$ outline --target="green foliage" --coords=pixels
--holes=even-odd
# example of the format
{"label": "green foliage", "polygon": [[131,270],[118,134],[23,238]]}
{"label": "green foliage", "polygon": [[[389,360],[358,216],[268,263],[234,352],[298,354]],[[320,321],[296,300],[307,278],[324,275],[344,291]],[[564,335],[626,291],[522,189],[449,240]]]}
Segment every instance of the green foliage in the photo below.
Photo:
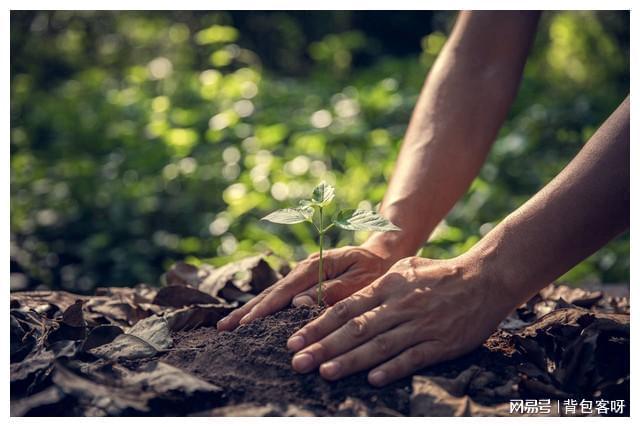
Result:
{"label": "green foliage", "polygon": [[334,199],[335,195],[335,191],[334,187],[324,182],[322,182],[315,187],[312,193],[312,198],[309,202],[309,204],[320,207],[325,207]]}
{"label": "green foliage", "polygon": [[399,231],[400,229],[385,218],[374,212],[357,209],[348,209],[339,212],[335,221],[334,224],[342,229],[356,231]]}
{"label": "green foliage", "polygon": [[[157,283],[159,275],[175,260],[219,264],[267,249],[288,259],[299,259],[319,248],[311,230],[299,224],[285,229],[259,225],[257,219],[283,203],[305,197],[321,179],[341,189],[336,202],[371,212],[382,198],[406,126],[424,78],[445,41],[454,15],[444,11],[412,19],[417,12],[384,12],[384,22],[402,21],[404,30],[425,36],[384,43],[401,32],[375,34],[368,23],[376,17],[356,12],[274,13],[132,12],[16,12],[11,12],[11,267],[13,288],[39,285],[89,293],[97,285],[130,285],[137,282]],[[544,14],[516,102],[486,163],[465,198],[452,210],[421,253],[427,257],[449,257],[462,253],[560,171],[629,91],[629,12],[556,12]],[[625,233],[565,276],[570,280],[629,281],[629,239]],[[352,238],[336,226],[325,235],[327,245],[341,246]],[[357,231],[356,243],[366,238],[366,232]]]}
{"label": "green foliage", "polygon": [[[294,224],[306,221],[313,224],[318,233],[319,255],[317,292],[317,304],[322,305],[323,279],[324,281],[323,258],[324,236],[334,225],[345,230],[358,231],[397,231],[401,229],[376,212],[350,209],[340,211],[334,220],[328,223],[324,221],[324,210],[335,197],[335,188],[323,181],[312,190],[312,200],[302,200],[299,207],[295,209],[280,209],[262,218],[264,220],[280,224]],[[318,223],[314,222],[313,217],[317,209]]]}
{"label": "green foliage", "polygon": [[310,206],[303,206],[293,209],[289,208],[277,210],[263,217],[262,220],[280,224],[293,224],[310,221],[315,209]]}
{"label": "green foliage", "polygon": [[399,231],[400,229],[388,220],[376,212],[357,209],[347,209],[339,211],[335,219],[331,223],[320,222],[321,226],[316,225],[312,220],[317,208],[321,218],[324,208],[328,207],[335,196],[335,188],[323,181],[314,188],[311,200],[302,200],[298,208],[288,208],[276,210],[260,219],[271,222],[281,224],[294,224],[304,222],[309,222],[315,225],[318,232],[322,234],[334,225],[346,230],[355,231]]}

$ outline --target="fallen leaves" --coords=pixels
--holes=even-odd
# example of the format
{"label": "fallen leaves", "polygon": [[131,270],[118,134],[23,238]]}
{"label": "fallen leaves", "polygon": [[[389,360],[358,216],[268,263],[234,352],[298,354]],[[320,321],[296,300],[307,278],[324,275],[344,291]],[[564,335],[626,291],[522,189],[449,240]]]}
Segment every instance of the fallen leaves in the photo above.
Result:
{"label": "fallen leaves", "polygon": [[199,304],[195,306],[174,310],[165,315],[171,331],[174,332],[194,329],[207,326],[215,326],[217,322],[229,313],[230,307],[217,304]]}
{"label": "fallen leaves", "polygon": [[52,412],[61,411],[60,405],[66,401],[66,405],[73,404],[63,413],[81,416],[126,416],[147,414],[170,415],[181,413],[181,406],[188,410],[197,410],[219,400],[223,391],[220,388],[190,375],[173,367],[160,362],[153,362],[135,372],[116,365],[108,365],[100,369],[90,369],[83,372],[75,366],[57,363],[51,387],[39,394],[17,402],[12,407],[12,415],[32,415],[38,403],[53,406]]}
{"label": "fallen leaves", "polygon": [[124,332],[120,327],[113,325],[99,325],[91,330],[83,344],[82,350],[86,352],[92,349],[109,343],[113,341],[116,337]]}
{"label": "fallen leaves", "polygon": [[[498,341],[512,345],[510,370],[515,368],[515,372],[505,377],[500,375],[495,363],[483,363],[481,367],[473,364],[462,370],[454,377],[446,377],[435,374],[414,376],[411,403],[411,415],[449,416],[510,416],[508,401],[512,399],[541,398],[556,401],[569,398],[590,400],[603,399],[607,400],[624,399],[628,402],[629,392],[629,315],[594,312],[572,305],[554,310],[517,331],[496,333],[494,339],[488,341],[490,347],[495,348]],[[493,402],[483,405],[478,401]],[[557,405],[551,407],[557,411]]]}
{"label": "fallen leaves", "polygon": [[[164,363],[149,361],[153,357],[171,349],[173,332],[214,325],[253,293],[258,293],[281,277],[260,255],[215,269],[210,266],[195,267],[184,263],[177,263],[163,278],[167,286],[157,289],[143,284],[130,288],[97,288],[95,296],[86,297],[65,292],[44,291],[15,293],[11,294],[11,376],[12,414],[23,415],[69,413],[70,407],[63,406],[71,402],[77,407],[73,415],[120,415],[150,413],[164,413],[172,407],[156,407],[157,402],[168,400],[177,404],[170,410],[180,414],[197,407],[184,401],[196,395],[220,397],[221,389]],[[83,369],[71,369],[69,361],[84,363]],[[126,370],[125,364],[142,363],[135,371]],[[110,367],[107,373],[97,374],[100,366]],[[201,401],[206,407],[215,401]]]}
{"label": "fallen leaves", "polygon": [[178,308],[190,305],[201,304],[223,303],[223,301],[210,295],[188,286],[177,286],[168,286],[159,290],[152,303],[161,306],[175,307]]}
{"label": "fallen leaves", "polygon": [[201,413],[194,414],[197,416],[216,416],[239,417],[271,417],[276,416],[283,417],[309,417],[314,416],[313,412],[294,405],[282,404],[272,404],[274,403],[264,404],[249,403],[247,404],[232,405]]}
{"label": "fallen leaves", "polygon": [[509,404],[505,403],[496,405],[490,407],[481,405],[475,402],[468,396],[454,396],[434,379],[421,376],[414,376],[412,386],[414,391],[411,397],[411,416],[496,416],[509,414]]}
{"label": "fallen leaves", "polygon": [[[542,378],[547,385],[542,391],[548,394],[554,394],[559,398],[578,393],[585,398],[599,398],[612,399],[629,387],[630,345],[630,327],[628,315],[591,312],[583,308],[575,306],[558,309],[544,316],[533,324],[524,328],[515,337],[516,348],[536,366],[530,366],[525,374],[530,381],[528,388],[541,387],[535,382],[536,378]],[[531,374],[537,368],[538,372]]]}
{"label": "fallen leaves", "polygon": [[[590,291],[563,286],[551,285],[545,288],[501,323],[500,328],[485,344],[485,352],[476,352],[481,365],[463,365],[462,369],[453,368],[454,377],[445,368],[429,370],[413,377],[413,393],[411,399],[411,414],[437,416],[509,416],[509,400],[514,399],[549,399],[556,401],[569,398],[593,400],[600,399],[629,399],[629,375],[630,363],[628,298],[607,296],[601,291]],[[509,356],[509,363],[502,362],[503,355]]]}
{"label": "fallen leaves", "polygon": [[218,296],[228,301],[246,301],[247,293],[251,296],[256,295],[277,281],[281,277],[279,273],[271,268],[262,255],[258,255],[235,262],[216,269],[208,268],[203,268],[200,280],[197,286],[199,290],[213,296]]}
{"label": "fallen leaves", "polygon": [[137,323],[127,331],[127,334],[139,338],[152,346],[157,350],[165,350],[172,346],[172,341],[168,321],[163,317],[157,315],[153,315]]}
{"label": "fallen leaves", "polygon": [[[132,288],[99,288],[93,297],[47,291],[11,293],[10,307],[11,414],[15,416],[34,415],[179,415],[183,414],[239,416],[251,415],[308,416],[316,414],[316,410],[288,402],[277,402],[277,396],[265,396],[266,402],[226,403],[225,383],[214,384],[197,375],[160,361],[173,354],[176,358],[189,353],[187,348],[174,348],[174,337],[202,327],[212,327],[232,309],[244,303],[279,279],[282,275],[267,263],[264,256],[254,256],[218,268],[177,263],[164,275],[161,289],[141,284]],[[556,399],[572,398],[611,399],[629,396],[629,302],[626,296],[612,296],[598,289],[578,289],[565,286],[550,285],[508,317],[482,348],[467,357],[420,371],[412,379],[411,386],[396,390],[394,395],[405,403],[396,408],[387,405],[387,400],[363,399],[350,395],[333,403],[334,415],[352,416],[401,415],[508,415],[508,400],[538,397]],[[196,355],[208,344],[199,340],[189,341]],[[254,357],[269,359],[271,353],[255,349]]]}
{"label": "fallen leaves", "polygon": [[142,339],[133,335],[125,334],[120,334],[111,342],[94,348],[88,351],[92,355],[101,358],[114,361],[133,360],[147,358],[155,356],[158,352],[156,348]]}

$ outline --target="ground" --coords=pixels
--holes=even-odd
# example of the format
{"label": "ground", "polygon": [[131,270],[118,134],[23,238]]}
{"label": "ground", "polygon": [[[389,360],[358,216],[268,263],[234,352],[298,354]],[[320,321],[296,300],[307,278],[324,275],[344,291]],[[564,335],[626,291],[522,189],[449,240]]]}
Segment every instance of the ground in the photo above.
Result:
{"label": "ground", "polygon": [[240,327],[230,333],[215,330],[217,320],[280,278],[287,270],[276,271],[259,255],[216,269],[207,265],[197,268],[180,262],[164,275],[162,288],[141,285],[131,288],[100,288],[94,296],[81,296],[59,291],[11,293],[11,413],[15,416],[50,415],[209,415],[213,416],[276,415],[400,415],[510,415],[510,405],[521,400],[548,399],[551,413],[567,414],[571,402],[594,402],[594,408],[578,407],[577,415],[606,415],[594,409],[597,401],[623,401],[622,415],[629,413],[629,304],[627,286],[582,289],[552,284],[511,314],[481,347],[461,358],[421,370],[410,377],[379,389],[368,385],[365,372],[336,382],[324,381],[317,373],[299,374],[292,371],[286,341],[290,334],[321,313],[321,308],[290,308]]}

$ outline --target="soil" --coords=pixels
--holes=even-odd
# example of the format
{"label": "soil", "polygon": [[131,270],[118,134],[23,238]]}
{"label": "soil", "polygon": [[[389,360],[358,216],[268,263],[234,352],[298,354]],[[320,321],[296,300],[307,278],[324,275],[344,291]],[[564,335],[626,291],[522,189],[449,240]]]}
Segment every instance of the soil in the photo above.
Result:
{"label": "soil", "polygon": [[548,399],[557,403],[569,400],[624,400],[623,416],[629,413],[630,355],[628,287],[611,287],[615,297],[600,289],[583,289],[551,284],[507,318],[482,346],[463,357],[427,368],[381,389],[369,386],[365,372],[334,382],[325,381],[315,372],[300,375],[292,370],[286,342],[290,335],[321,313],[320,308],[289,308],[226,333],[216,331],[216,321],[282,276],[258,256],[216,269],[179,264],[167,273],[166,286],[159,290],[143,285],[132,288],[102,288],[91,298],[60,292],[13,293],[11,297],[11,412],[13,416],[46,415],[127,415],[296,416],[509,415],[509,402],[513,399]]}
{"label": "soil", "polygon": [[[231,332],[219,332],[214,328],[206,328],[174,334],[174,347],[161,360],[215,384],[224,384],[226,404],[231,406],[251,402],[257,404],[280,404],[284,402],[308,409],[316,415],[353,414],[353,401],[358,403],[367,415],[409,415],[412,390],[411,377],[398,381],[383,388],[375,388],[368,385],[366,371],[335,382],[324,381],[317,373],[298,374],[290,366],[291,355],[286,348],[286,341],[294,332],[321,313],[318,308],[301,307],[288,309],[269,317],[242,326]],[[512,398],[567,398],[571,396],[578,398],[593,397],[595,384],[585,384],[581,387],[557,382],[530,360],[532,354],[557,352],[542,364],[563,366],[563,348],[575,345],[588,326],[595,327],[601,320],[615,322],[615,316],[600,318],[576,307],[560,309],[548,315],[532,327],[525,328],[519,336],[498,330],[478,349],[463,357],[419,371],[416,375],[439,378],[453,394],[467,395],[480,405],[494,405]],[[627,345],[616,338],[623,328],[600,337],[601,345],[597,350],[601,364],[610,365],[606,361],[618,361],[612,366],[607,366],[604,370],[610,379],[624,378],[629,366]],[[627,382],[594,394],[611,399],[629,397],[629,391]],[[470,378],[459,378],[467,373]]]}
{"label": "soil", "polygon": [[250,402],[261,404],[285,402],[308,409],[319,415],[328,415],[338,412],[340,405],[349,397],[360,399],[379,412],[387,412],[391,409],[400,413],[407,413],[411,386],[409,379],[381,389],[372,388],[367,382],[366,373],[362,373],[334,383],[323,380],[317,373],[299,374],[291,369],[291,355],[285,344],[290,335],[320,314],[319,308],[300,307],[287,309],[272,316],[242,326],[231,332],[219,332],[214,328],[202,328],[194,331],[175,333],[174,338],[174,348],[160,359],[215,384],[223,384],[228,405]]}

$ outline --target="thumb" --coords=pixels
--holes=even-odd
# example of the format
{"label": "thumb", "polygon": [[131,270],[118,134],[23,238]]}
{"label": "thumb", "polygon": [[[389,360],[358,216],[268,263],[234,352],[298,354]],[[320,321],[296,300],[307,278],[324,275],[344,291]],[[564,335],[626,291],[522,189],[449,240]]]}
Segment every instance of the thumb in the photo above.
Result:
{"label": "thumb", "polygon": [[266,295],[239,320],[240,325],[250,322],[255,319],[269,315],[288,305],[293,297],[298,293],[311,287],[317,281],[317,261],[310,257],[301,262],[286,276],[273,286],[273,291]]}
{"label": "thumb", "polygon": [[[354,270],[346,273],[333,280],[329,280],[323,283],[323,302],[328,305],[332,305],[341,300],[348,297],[373,281],[375,277],[360,270]],[[317,304],[317,291],[316,286],[298,294],[293,298],[292,305],[296,306],[305,305],[312,305]]]}
{"label": "thumb", "polygon": [[[292,301],[292,305],[296,307],[303,306],[309,306],[317,304],[317,294],[318,290],[316,285],[309,289],[304,292],[300,293],[294,297]],[[329,280],[323,283],[323,302],[329,304],[327,298],[329,290],[336,286],[340,286],[343,284],[342,279],[332,279],[334,280]]]}

